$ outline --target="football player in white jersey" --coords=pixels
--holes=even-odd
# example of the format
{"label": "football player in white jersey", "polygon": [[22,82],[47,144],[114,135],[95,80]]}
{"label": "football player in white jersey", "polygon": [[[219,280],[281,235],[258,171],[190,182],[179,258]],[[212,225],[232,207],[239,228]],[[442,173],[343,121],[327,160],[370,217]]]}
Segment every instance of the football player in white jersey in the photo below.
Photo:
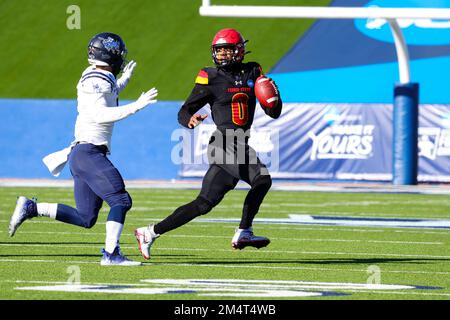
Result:
{"label": "football player in white jersey", "polygon": [[[69,147],[46,156],[43,160],[53,175],[57,176],[68,161],[74,181],[74,194],[76,208],[57,203],[38,203],[23,196],[19,197],[9,225],[9,233],[11,237],[25,220],[35,217],[48,217],[67,223],[87,228],[93,227],[97,221],[98,215],[104,201],[110,206],[106,224],[106,238],[101,265],[133,266],[142,264],[129,259],[122,254],[119,244],[126,214],[132,208],[132,199],[126,190],[122,176],[106,156],[111,150],[111,139],[114,123],[131,115],[151,104],[156,103],[157,90],[154,88],[142,94],[137,101],[123,106],[118,106],[118,95],[127,85],[133,73],[136,63],[132,61],[126,64],[127,49],[120,36],[112,33],[99,33],[91,39],[88,46],[88,60],[90,65],[83,73],[77,85],[78,105],[78,114],[75,126],[75,139]],[[122,72],[122,76],[116,81],[116,77]]]}

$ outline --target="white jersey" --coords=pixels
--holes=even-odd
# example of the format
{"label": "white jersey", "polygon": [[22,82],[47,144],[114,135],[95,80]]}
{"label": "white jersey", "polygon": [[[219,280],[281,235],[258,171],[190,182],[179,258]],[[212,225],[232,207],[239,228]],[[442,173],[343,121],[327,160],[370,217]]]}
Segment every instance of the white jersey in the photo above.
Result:
{"label": "white jersey", "polygon": [[90,66],[83,73],[77,85],[77,97],[78,103],[77,107],[78,113],[75,126],[75,141],[80,142],[82,141],[91,143],[95,145],[106,145],[111,151],[111,140],[114,124],[114,122],[104,122],[102,118],[102,108],[113,108],[118,106],[118,95],[119,91],[115,77],[111,72],[106,71]]}
{"label": "white jersey", "polygon": [[109,153],[111,149],[111,140],[114,123],[135,113],[142,107],[135,103],[131,103],[127,105],[118,107],[118,95],[126,86],[130,77],[122,77],[117,81],[112,73],[90,66],[83,73],[77,85],[78,98],[78,114],[75,126],[75,139],[70,146],[62,150],[50,154],[42,159],[53,175],[58,176],[65,165],[72,148],[79,142],[87,142],[96,145],[106,145]]}

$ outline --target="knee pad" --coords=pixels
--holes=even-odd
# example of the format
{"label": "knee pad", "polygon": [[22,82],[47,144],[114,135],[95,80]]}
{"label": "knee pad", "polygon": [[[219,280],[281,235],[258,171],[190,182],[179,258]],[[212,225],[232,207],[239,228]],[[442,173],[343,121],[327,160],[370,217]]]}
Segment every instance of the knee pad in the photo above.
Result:
{"label": "knee pad", "polygon": [[89,229],[93,227],[96,223],[97,219],[97,216],[94,216],[89,219],[85,220],[84,223],[83,227]]}
{"label": "knee pad", "polygon": [[123,206],[119,205],[111,208],[107,218],[107,221],[114,221],[123,224],[127,213],[130,208],[129,206]]}
{"label": "knee pad", "polygon": [[132,199],[128,192],[127,191],[124,197],[124,207],[128,208],[127,209],[126,211],[129,211],[131,209],[132,205]]}
{"label": "knee pad", "polygon": [[270,175],[259,175],[254,181],[251,187],[253,189],[259,188],[267,190],[269,190],[272,185],[272,180]]}
{"label": "knee pad", "polygon": [[196,208],[196,211],[200,214],[198,215],[202,215],[206,214],[211,211],[214,206],[211,202],[199,196],[193,202]]}
{"label": "knee pad", "polygon": [[122,207],[125,209],[125,213],[132,208],[132,199],[128,192],[124,192],[116,195],[107,201],[109,206],[112,208],[118,206]]}

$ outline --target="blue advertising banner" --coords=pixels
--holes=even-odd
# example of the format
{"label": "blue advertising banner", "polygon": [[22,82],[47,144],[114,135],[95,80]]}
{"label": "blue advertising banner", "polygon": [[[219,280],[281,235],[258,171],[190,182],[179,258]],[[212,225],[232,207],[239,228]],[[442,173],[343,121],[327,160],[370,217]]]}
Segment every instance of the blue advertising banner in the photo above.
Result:
{"label": "blue advertising banner", "polygon": [[[268,167],[272,177],[288,179],[360,180],[373,181],[392,181],[392,136],[393,132],[392,119],[392,104],[318,104],[286,103],[280,119],[273,120],[268,117],[258,107],[249,144],[257,151],[260,158]],[[419,126],[419,182],[450,182],[450,105],[420,105]],[[184,177],[198,177],[203,175],[208,167],[207,154],[207,147],[210,135],[216,129],[209,118],[194,130],[183,130],[184,133],[177,134],[174,140],[181,141],[176,149],[182,157],[180,175]]]}

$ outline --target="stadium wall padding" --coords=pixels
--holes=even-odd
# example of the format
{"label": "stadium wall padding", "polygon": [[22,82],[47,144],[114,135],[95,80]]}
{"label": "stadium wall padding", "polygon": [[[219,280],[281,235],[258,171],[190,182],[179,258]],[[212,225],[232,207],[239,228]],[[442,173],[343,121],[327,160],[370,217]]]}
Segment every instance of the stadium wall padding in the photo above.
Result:
{"label": "stadium wall padding", "polygon": [[[74,127],[77,113],[76,108],[76,100],[44,100],[22,99],[0,99],[0,118],[2,122],[0,129],[0,178],[51,178],[52,176],[41,160],[45,155],[67,147],[74,139]],[[171,162],[171,133],[178,128],[177,115],[181,102],[172,102],[160,102],[150,106],[134,115],[115,124],[112,140],[112,152],[110,159],[120,171],[125,179],[171,179],[177,177],[178,166]],[[69,169],[66,165],[59,178],[71,178]],[[127,100],[119,103],[126,104]]]}
{"label": "stadium wall padding", "polygon": [[[261,108],[257,107],[250,142],[269,169],[272,177],[282,179],[345,180],[390,181],[392,177],[393,109],[392,104],[286,103],[279,119],[274,120],[264,114]],[[216,129],[209,116],[196,130],[181,130],[176,116],[182,102],[167,102],[159,102],[116,124],[113,135],[111,159],[125,179],[158,179],[197,178],[203,176],[208,166],[206,151],[210,134]],[[76,100],[18,100],[0,99],[0,116],[2,123],[0,130],[0,178],[53,178],[41,160],[47,154],[67,147],[73,139],[73,133],[76,116]],[[421,104],[419,108],[419,136],[418,145],[419,167],[419,182],[450,182],[450,105]],[[182,163],[177,155],[181,149],[188,162]],[[70,173],[67,166],[59,177],[70,178]],[[206,106],[201,112],[210,112]]]}

